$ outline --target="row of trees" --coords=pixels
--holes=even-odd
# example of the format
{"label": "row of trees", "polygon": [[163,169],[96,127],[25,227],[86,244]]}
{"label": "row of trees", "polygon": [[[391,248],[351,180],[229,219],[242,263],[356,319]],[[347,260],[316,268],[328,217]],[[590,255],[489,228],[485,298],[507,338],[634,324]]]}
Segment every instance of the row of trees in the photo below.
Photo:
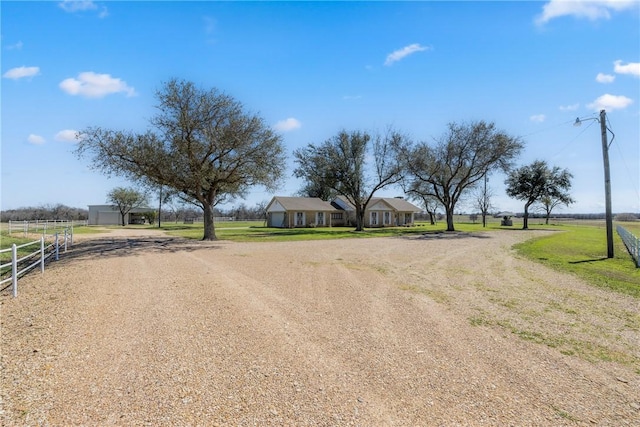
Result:
{"label": "row of trees", "polygon": [[[285,171],[285,150],[281,138],[258,115],[247,112],[239,102],[215,89],[207,90],[196,87],[193,83],[173,79],[156,92],[158,113],[150,120],[151,127],[145,134],[93,127],[80,132],[76,153],[80,158],[89,157],[93,167],[107,174],[117,174],[150,188],[165,188],[165,194],[193,204],[202,209],[204,220],[204,240],[215,240],[214,207],[232,198],[242,198],[251,186],[260,185],[272,190],[279,186]],[[294,152],[296,164],[294,175],[305,182],[302,193],[325,199],[342,194],[356,209],[357,230],[362,230],[365,210],[372,197],[383,188],[400,184],[408,195],[423,202],[427,211],[434,214],[438,206],[444,208],[448,230],[454,231],[453,214],[456,206],[464,195],[477,187],[490,174],[497,171],[509,172],[524,146],[522,141],[497,128],[493,123],[479,121],[459,124],[451,123],[444,134],[433,141],[415,143],[399,131],[390,128],[383,134],[344,130],[320,144],[311,144]],[[564,170],[564,180],[556,179],[557,168],[549,169],[543,161],[532,164],[533,174],[513,173],[507,183],[511,196],[525,201],[525,216],[530,204],[544,196],[556,198],[568,190],[570,174]]]}
{"label": "row of trees", "polygon": [[56,204],[52,205],[44,205],[33,207],[23,207],[16,209],[4,210],[0,212],[0,222],[17,221],[50,220],[84,220],[88,219],[88,210],[79,208],[70,207],[63,204]]}

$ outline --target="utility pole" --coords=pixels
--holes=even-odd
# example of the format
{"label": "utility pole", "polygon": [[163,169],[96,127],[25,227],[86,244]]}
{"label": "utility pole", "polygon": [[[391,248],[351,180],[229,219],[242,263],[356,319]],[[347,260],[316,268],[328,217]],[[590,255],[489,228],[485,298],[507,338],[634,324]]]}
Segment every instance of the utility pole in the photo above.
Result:
{"label": "utility pole", "polygon": [[611,202],[611,192],[610,173],[608,149],[609,149],[609,144],[607,140],[607,130],[613,134],[612,142],[615,135],[606,125],[606,113],[604,109],[600,111],[599,118],[595,117],[591,117],[582,120],[577,117],[574,126],[580,126],[583,120],[594,120],[599,121],[601,128],[602,147],[604,168],[605,194],[605,216],[607,240],[607,258],[614,258],[613,235],[612,213]]}
{"label": "utility pole", "polygon": [[606,113],[604,109],[600,111],[600,121],[602,141],[603,160],[604,166],[605,199],[605,216],[607,240],[607,258],[614,258],[613,235],[612,213],[611,200],[611,192],[610,173],[608,149],[609,148],[607,138]]}

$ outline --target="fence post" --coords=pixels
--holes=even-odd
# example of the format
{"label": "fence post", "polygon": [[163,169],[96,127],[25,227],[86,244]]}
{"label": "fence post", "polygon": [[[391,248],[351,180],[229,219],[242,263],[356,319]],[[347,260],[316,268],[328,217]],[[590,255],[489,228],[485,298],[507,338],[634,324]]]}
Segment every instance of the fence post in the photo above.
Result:
{"label": "fence post", "polygon": [[12,244],[12,270],[13,292],[13,298],[17,297],[17,284],[18,280],[17,273],[18,275],[17,264],[17,246],[14,242],[14,244]]}
{"label": "fence post", "polygon": [[58,234],[56,231],[55,236],[55,260],[58,261],[59,259],[59,243]]}
{"label": "fence post", "polygon": [[41,247],[40,251],[41,261],[41,273],[44,274],[45,266],[45,239],[43,235],[41,238]]}
{"label": "fence post", "polygon": [[68,252],[67,251],[67,244],[68,234],[68,230],[66,227],[64,230],[64,253]]}
{"label": "fence post", "polygon": [[28,229],[28,223],[29,222],[25,221],[23,223],[23,234],[25,238],[27,237]]}

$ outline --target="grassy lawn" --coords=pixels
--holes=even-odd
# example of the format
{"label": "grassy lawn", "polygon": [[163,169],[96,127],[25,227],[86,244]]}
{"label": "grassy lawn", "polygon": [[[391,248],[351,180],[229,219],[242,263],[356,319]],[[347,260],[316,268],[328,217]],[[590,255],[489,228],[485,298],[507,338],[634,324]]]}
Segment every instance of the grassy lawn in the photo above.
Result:
{"label": "grassy lawn", "polygon": [[[515,246],[519,253],[533,260],[540,262],[557,270],[573,273],[596,286],[610,289],[640,298],[640,268],[636,268],[635,264],[617,233],[614,226],[614,258],[610,259],[606,258],[606,232],[604,227],[573,225],[562,225],[557,228],[565,232],[530,240]],[[622,226],[636,235],[640,234],[640,224],[623,222]]]}

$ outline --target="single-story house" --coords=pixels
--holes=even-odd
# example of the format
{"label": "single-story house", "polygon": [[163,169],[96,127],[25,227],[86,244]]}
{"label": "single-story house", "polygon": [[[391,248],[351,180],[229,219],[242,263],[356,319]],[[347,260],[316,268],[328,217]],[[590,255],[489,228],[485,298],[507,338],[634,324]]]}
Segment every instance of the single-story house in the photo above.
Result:
{"label": "single-story house", "polygon": [[[89,205],[88,224],[91,225],[122,225],[120,211],[112,205]],[[125,215],[125,224],[144,224],[146,220],[145,214],[154,209],[147,207],[142,207],[140,208],[134,208]]]}
{"label": "single-story house", "polygon": [[271,227],[288,228],[318,226],[320,227],[332,225],[333,214],[338,212],[329,202],[324,201],[319,198],[299,197],[289,197],[275,196],[268,205],[266,209],[267,215],[267,226]]}
{"label": "single-story house", "polygon": [[[385,197],[377,198],[375,197],[370,200],[365,210],[364,221],[364,226],[369,228],[395,226],[413,226],[415,213],[420,213],[422,209],[399,197]],[[347,213],[348,223],[355,224],[355,207],[342,196],[338,196],[332,202],[333,205]]]}
{"label": "single-story house", "polygon": [[[267,226],[285,228],[319,226],[338,226],[355,225],[355,207],[344,198],[340,196],[329,202],[324,201],[318,198],[296,197],[287,197],[275,196],[267,206]],[[369,228],[391,226],[410,226],[414,224],[414,214],[422,211],[418,207],[400,198],[372,198],[365,211],[364,226]]]}

